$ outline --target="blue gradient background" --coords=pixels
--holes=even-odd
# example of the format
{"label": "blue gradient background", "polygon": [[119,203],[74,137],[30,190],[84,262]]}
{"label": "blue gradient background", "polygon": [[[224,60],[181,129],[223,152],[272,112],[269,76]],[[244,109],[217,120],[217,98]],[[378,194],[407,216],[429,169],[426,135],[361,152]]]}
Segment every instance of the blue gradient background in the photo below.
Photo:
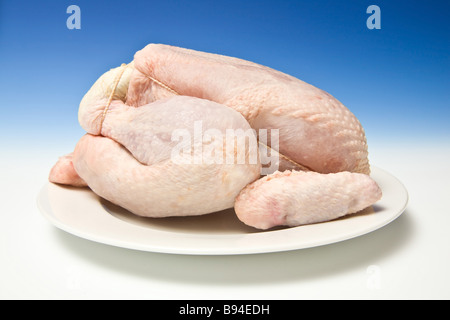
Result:
{"label": "blue gradient background", "polygon": [[[346,105],[360,120],[365,128],[369,141],[384,141],[423,142],[450,141],[450,1],[383,1],[379,0],[315,1],[237,1],[233,0],[197,1],[76,1],[43,1],[2,0],[0,4],[0,130],[2,147],[31,143],[42,148],[64,144],[69,152],[83,132],[77,122],[77,111],[80,100],[96,79],[106,70],[132,60],[134,53],[149,43],[163,43],[242,58],[266,65],[290,74],[329,92]],[[81,30],[70,30],[66,28],[67,6],[75,4],[81,8]],[[370,30],[366,28],[367,6],[375,4],[381,8],[381,30]]]}

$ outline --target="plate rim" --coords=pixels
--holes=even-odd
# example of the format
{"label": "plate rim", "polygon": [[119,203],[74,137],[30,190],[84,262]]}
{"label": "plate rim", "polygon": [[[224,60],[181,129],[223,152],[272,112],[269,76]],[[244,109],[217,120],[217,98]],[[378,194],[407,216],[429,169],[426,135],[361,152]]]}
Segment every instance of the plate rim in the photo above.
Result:
{"label": "plate rim", "polygon": [[[394,176],[385,170],[378,167],[372,166],[372,176],[374,171],[389,177],[403,193],[401,205],[395,210],[395,214],[389,215],[387,219],[383,220],[376,224],[348,233],[344,236],[335,235],[327,239],[320,241],[315,241],[299,243],[277,243],[267,247],[252,246],[234,247],[222,247],[206,246],[194,248],[188,247],[178,247],[158,245],[156,244],[151,245],[107,237],[103,234],[94,234],[70,226],[57,218],[53,212],[48,195],[49,187],[52,183],[48,182],[42,187],[37,197],[37,205],[42,215],[57,228],[75,236],[98,243],[128,249],[148,252],[189,255],[232,255],[255,254],[279,252],[305,249],[327,245],[353,239],[380,229],[394,221],[403,214],[407,207],[409,202],[409,194],[406,188],[402,182]],[[278,230],[264,231],[246,234],[221,234],[213,235],[213,239],[232,239],[239,235],[251,239],[263,236],[280,234],[284,235],[296,232],[302,228],[314,226],[320,228],[320,225],[331,225],[335,220],[316,224],[294,227]],[[159,233],[169,235],[172,237],[191,238],[196,238],[202,240],[206,237],[210,240],[211,234],[202,234],[178,233],[167,231],[150,229],[130,223],[108,214],[111,217],[120,224],[130,226],[146,229],[152,233]]]}

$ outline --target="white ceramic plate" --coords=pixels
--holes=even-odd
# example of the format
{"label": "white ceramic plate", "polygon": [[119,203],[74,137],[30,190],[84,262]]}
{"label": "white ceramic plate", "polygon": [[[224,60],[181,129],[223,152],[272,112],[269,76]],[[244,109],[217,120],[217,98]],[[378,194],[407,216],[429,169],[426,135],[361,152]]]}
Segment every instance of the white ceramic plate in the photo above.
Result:
{"label": "white ceramic plate", "polygon": [[99,197],[87,188],[78,188],[66,187],[49,183],[43,188],[38,197],[38,206],[46,218],[57,227],[79,237],[110,245],[143,251],[182,254],[215,255],[263,253],[300,249],[329,244],[349,239],[369,233],[386,225],[402,214],[408,202],[408,194],[402,183],[388,173],[378,168],[372,168],[372,177],[377,181],[383,192],[383,198],[373,206],[355,214],[339,219],[323,223],[264,231],[256,230],[241,223],[236,217],[232,209],[197,217],[151,218],[138,217],[119,207]]}

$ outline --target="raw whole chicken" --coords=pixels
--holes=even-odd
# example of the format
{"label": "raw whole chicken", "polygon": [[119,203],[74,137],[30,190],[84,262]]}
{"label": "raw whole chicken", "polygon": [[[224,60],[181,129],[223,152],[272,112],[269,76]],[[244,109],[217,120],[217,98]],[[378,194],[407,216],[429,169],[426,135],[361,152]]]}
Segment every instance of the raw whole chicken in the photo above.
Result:
{"label": "raw whole chicken", "polygon": [[[367,145],[364,130],[354,115],[331,95],[294,77],[255,63],[235,58],[159,44],[150,44],[135,54],[133,61],[108,71],[98,79],[80,102],[79,121],[87,133],[76,146],[74,152],[61,158],[52,169],[49,178],[51,182],[75,186],[88,186],[98,195],[140,216],[157,217],[200,215],[234,207],[238,218],[244,223],[259,229],[268,229],[278,225],[294,226],[331,220],[366,208],[382,198],[381,191],[376,182],[370,178]],[[269,172],[263,170],[269,164],[276,169]]]}

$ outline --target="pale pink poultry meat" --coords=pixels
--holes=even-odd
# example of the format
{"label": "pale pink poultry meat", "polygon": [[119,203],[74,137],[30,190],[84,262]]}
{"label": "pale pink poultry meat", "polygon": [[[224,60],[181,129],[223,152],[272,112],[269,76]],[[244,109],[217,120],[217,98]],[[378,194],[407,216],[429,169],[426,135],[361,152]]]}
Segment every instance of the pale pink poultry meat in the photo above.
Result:
{"label": "pale pink poultry meat", "polygon": [[[244,60],[169,46],[152,44],[137,52],[132,63],[111,70],[101,76],[81,101],[79,113],[80,124],[88,133],[76,146],[73,156],[61,158],[51,172],[49,181],[78,186],[87,185],[99,195],[139,215],[154,217],[203,214],[235,206],[238,217],[246,224],[262,229],[278,225],[292,226],[330,220],[369,206],[381,198],[381,191],[371,178],[366,139],[362,126],[351,112],[326,92],[281,72]],[[175,163],[172,150],[178,145],[170,138],[174,131],[181,130],[194,134],[196,121],[201,121],[204,130],[213,129],[223,133],[228,129],[242,130],[279,129],[280,169],[308,169],[316,172],[279,172],[259,180],[261,165],[259,157],[251,163],[211,163],[211,154],[200,153],[193,145],[190,154],[207,161],[195,163]],[[234,149],[226,149],[226,140],[216,139],[214,146],[216,154]],[[245,153],[246,159],[254,158],[255,150],[238,150]],[[211,151],[211,141],[197,141],[198,144]],[[345,174],[328,174],[345,171]]]}
{"label": "pale pink poultry meat", "polygon": [[133,67],[136,69],[131,78],[126,103],[136,107],[177,93],[183,95],[193,96],[218,102],[239,111],[247,120],[254,129],[280,129],[279,150],[283,155],[306,168],[323,173],[346,171],[370,174],[368,152],[365,134],[360,122],[343,104],[326,92],[289,75],[258,64],[241,59],[159,44],[151,44],[136,53]]}
{"label": "pale pink poultry meat", "polygon": [[[231,129],[251,129],[241,114],[227,107],[211,101],[187,96],[178,96],[160,100],[137,108],[128,106],[118,99],[111,104],[101,130],[103,137],[88,134],[76,146],[73,157],[74,168],[96,194],[141,216],[161,217],[183,215],[200,215],[233,207],[236,196],[246,185],[259,177],[261,165],[259,161],[257,148],[243,150],[245,158],[254,160],[243,163],[217,163],[213,161],[216,152],[221,154],[230,153],[234,159],[235,149],[226,149],[225,131]],[[173,141],[171,136],[175,128],[188,137],[185,141]],[[218,139],[202,139],[209,128],[224,133],[213,137]],[[195,135],[197,120],[201,120],[201,131],[202,135]],[[177,155],[172,153],[180,143],[186,143]]]}
{"label": "pale pink poultry meat", "polygon": [[235,204],[235,210],[238,217],[242,222],[260,229],[268,229],[275,226],[296,226],[327,221],[335,219],[351,213],[355,213],[371,205],[380,199],[381,191],[376,182],[368,176],[364,174],[345,172],[322,174],[314,172],[289,171],[278,172],[260,179],[244,188],[237,198]]}
{"label": "pale pink poultry meat", "polygon": [[50,172],[50,180],[56,182],[60,184],[70,185],[76,187],[88,187],[87,183],[81,178],[75,169],[73,163],[73,153],[70,153],[59,158],[57,162],[53,167]]}
{"label": "pale pink poultry meat", "polygon": [[233,206],[235,198],[248,181],[254,180],[259,171],[258,166],[234,165],[214,165],[176,164],[169,160],[148,166],[139,162],[120,144],[109,138],[87,134],[80,141],[75,148],[74,157],[75,168],[95,193],[112,202],[140,216],[158,217],[175,216],[199,215],[222,210]]}

